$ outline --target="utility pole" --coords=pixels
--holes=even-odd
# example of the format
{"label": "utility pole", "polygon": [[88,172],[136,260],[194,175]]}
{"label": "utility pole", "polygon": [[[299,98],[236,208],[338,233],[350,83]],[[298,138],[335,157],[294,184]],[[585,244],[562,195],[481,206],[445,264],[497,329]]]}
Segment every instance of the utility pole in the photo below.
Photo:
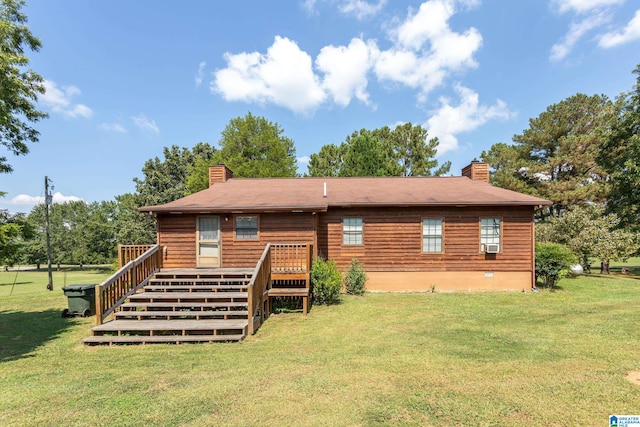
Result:
{"label": "utility pole", "polygon": [[49,191],[49,180],[47,176],[45,176],[45,203],[46,241],[47,249],[48,271],[48,283],[47,288],[49,291],[53,291],[52,268],[51,252],[50,235],[50,230],[49,207],[52,202],[52,197]]}

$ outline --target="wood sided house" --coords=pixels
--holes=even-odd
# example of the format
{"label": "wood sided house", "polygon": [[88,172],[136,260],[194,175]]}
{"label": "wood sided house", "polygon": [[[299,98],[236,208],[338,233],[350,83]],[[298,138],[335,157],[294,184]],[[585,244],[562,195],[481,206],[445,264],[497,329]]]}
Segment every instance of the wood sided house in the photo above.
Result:
{"label": "wood sided house", "polygon": [[144,207],[139,210],[156,215],[158,226],[158,243],[166,248],[164,268],[234,267],[254,267],[267,243],[307,243],[313,245],[313,255],[335,260],[340,269],[346,269],[354,256],[363,262],[369,278],[367,290],[404,291],[429,290],[433,284],[439,290],[491,290],[531,288],[534,283],[534,208],[549,205],[548,201],[489,185],[488,164],[473,163],[464,169],[462,177],[289,178],[257,179],[235,179],[224,165],[210,167],[210,188],[164,205]]}
{"label": "wood sided house", "polygon": [[[244,277],[238,283],[245,287],[230,290],[245,292],[242,313],[245,327],[232,334],[225,330],[207,329],[207,336],[240,337],[257,329],[270,312],[270,298],[276,296],[297,296],[303,298],[306,313],[309,294],[309,270],[312,257],[319,256],[336,261],[339,268],[346,269],[355,256],[363,262],[368,278],[366,289],[372,291],[480,290],[518,290],[531,288],[535,281],[534,212],[536,208],[551,205],[549,201],[489,185],[489,164],[474,162],[463,169],[461,177],[262,178],[235,178],[225,165],[211,166],[209,173],[210,188],[163,205],[142,207],[140,211],[154,216],[157,221],[157,243],[153,250],[154,266],[140,276],[135,287],[106,298],[108,286],[100,285],[96,297],[99,325],[111,314],[118,318],[156,319],[164,316],[176,326],[176,305],[164,310],[158,305],[163,299],[179,304],[190,295],[167,294],[168,289],[193,294],[196,286],[217,278],[215,292],[232,285],[235,272]],[[197,319],[221,307],[229,310],[234,299],[229,297],[221,302],[199,293],[201,305]],[[124,330],[103,324],[94,329],[93,342],[126,342],[131,339],[111,340],[105,334],[110,331],[122,336]],[[144,342],[184,341],[171,334],[156,334],[146,326]],[[182,336],[197,337],[202,335],[189,329],[177,329]],[[148,292],[138,293],[142,287],[146,291],[160,291],[165,294],[150,298]],[[122,264],[142,254],[134,251],[122,260]],[[142,298],[139,306],[131,303],[138,298]]]}

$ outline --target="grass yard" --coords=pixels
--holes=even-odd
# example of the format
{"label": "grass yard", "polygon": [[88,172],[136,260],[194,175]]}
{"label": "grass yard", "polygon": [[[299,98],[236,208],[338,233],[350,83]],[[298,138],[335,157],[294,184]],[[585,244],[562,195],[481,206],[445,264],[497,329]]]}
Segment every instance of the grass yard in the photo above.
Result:
{"label": "grass yard", "polygon": [[[81,426],[184,425],[188,426],[249,425],[283,426],[287,425],[546,426],[607,426],[609,414],[640,414],[640,386],[624,379],[632,371],[640,371],[640,281],[634,279],[591,277],[562,280],[560,291],[536,293],[367,294],[363,297],[344,297],[342,305],[313,308],[309,315],[285,314],[272,316],[255,335],[238,344],[164,345],[84,348],[79,341],[88,334],[95,319],[62,319],[59,312],[67,305],[59,284],[52,293],[45,290],[46,276],[19,276],[12,297],[9,293],[14,273],[0,273],[0,426],[76,425]],[[67,275],[68,283],[98,282],[106,274],[87,272],[83,276]]]}

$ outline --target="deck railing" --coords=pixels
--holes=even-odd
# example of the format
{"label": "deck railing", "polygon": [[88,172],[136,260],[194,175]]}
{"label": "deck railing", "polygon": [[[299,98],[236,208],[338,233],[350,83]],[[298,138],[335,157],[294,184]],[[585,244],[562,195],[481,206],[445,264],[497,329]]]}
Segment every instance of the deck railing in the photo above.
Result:
{"label": "deck railing", "polygon": [[138,289],[145,285],[150,277],[162,268],[162,255],[161,246],[157,245],[151,245],[149,249],[134,259],[129,261],[103,283],[96,286],[95,292],[96,304],[96,324],[101,325],[107,317],[132,294]]}
{"label": "deck railing", "polygon": [[272,273],[276,274],[287,273],[302,273],[309,272],[311,266],[312,248],[312,244],[271,244],[272,252]]}
{"label": "deck railing", "polygon": [[[270,288],[271,278],[272,256],[272,248],[271,244],[267,244],[260,259],[257,264],[248,287],[248,332],[251,336],[257,330],[265,319],[267,314],[265,309],[266,297],[266,292]],[[258,312],[259,314],[257,322],[253,322]]]}
{"label": "deck railing", "polygon": [[121,268],[130,261],[134,260],[149,250],[155,245],[148,244],[146,245],[118,245],[118,268]]}

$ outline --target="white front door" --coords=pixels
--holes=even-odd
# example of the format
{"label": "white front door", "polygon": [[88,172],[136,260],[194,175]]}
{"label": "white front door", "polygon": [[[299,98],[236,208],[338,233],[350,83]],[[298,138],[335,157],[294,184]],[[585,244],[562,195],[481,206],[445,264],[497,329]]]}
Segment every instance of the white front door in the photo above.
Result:
{"label": "white front door", "polygon": [[197,234],[196,238],[197,242],[197,267],[220,267],[221,263],[220,220],[220,216],[199,216],[197,219]]}

